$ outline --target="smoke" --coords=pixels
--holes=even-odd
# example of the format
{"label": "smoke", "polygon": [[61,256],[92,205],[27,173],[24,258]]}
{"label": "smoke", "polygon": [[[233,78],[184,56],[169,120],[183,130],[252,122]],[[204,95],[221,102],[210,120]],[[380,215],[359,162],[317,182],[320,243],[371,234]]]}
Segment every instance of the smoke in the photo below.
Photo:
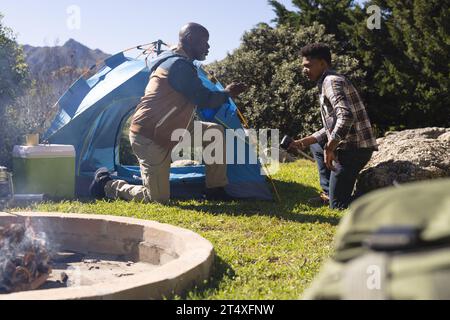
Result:
{"label": "smoke", "polygon": [[0,293],[7,293],[17,291],[35,289],[32,284],[42,276],[49,275],[51,271],[51,253],[48,239],[45,232],[36,232],[28,218],[24,224],[13,224],[6,227],[0,227]]}

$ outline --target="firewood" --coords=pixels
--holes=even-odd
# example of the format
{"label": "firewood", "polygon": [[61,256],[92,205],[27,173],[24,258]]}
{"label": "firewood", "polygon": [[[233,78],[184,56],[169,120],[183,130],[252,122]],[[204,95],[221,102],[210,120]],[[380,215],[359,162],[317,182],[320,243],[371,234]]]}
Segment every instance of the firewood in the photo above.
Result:
{"label": "firewood", "polygon": [[45,241],[37,237],[31,227],[30,223],[26,221],[26,224],[13,224],[9,226],[0,228],[0,293],[8,293],[21,291],[34,290],[38,288],[44,284],[52,271],[50,255],[46,247]]}

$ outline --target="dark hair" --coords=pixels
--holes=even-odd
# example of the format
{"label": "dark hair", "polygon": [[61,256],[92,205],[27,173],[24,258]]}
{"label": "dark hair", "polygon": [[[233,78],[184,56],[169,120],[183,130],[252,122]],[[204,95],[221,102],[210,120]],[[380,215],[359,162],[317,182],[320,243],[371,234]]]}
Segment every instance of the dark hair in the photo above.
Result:
{"label": "dark hair", "polygon": [[314,44],[309,44],[303,47],[300,52],[303,57],[306,57],[316,59],[322,59],[326,61],[330,66],[331,64],[331,53],[330,49],[326,44],[322,43],[312,43]]}

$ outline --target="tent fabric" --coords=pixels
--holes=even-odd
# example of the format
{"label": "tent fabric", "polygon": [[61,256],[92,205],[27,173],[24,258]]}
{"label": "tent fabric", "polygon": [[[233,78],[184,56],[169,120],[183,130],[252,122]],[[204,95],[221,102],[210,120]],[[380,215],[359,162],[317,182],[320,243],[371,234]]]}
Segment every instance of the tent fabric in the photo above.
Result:
{"label": "tent fabric", "polygon": [[[126,166],[119,163],[119,143],[123,127],[135,109],[144,93],[151,71],[170,53],[167,51],[148,61],[128,58],[122,53],[117,54],[104,61],[105,66],[89,79],[79,78],[58,101],[59,111],[44,138],[48,143],[74,145],[76,152],[76,190],[78,196],[87,196],[89,183],[98,167],[105,167],[109,170],[117,173],[117,178],[123,179],[133,184],[141,184],[139,167]],[[261,164],[249,164],[250,155],[255,156],[256,148],[246,139],[246,162],[242,164],[228,164],[227,171],[229,183],[226,189],[229,194],[236,197],[269,200],[273,199],[265,177],[261,172]],[[200,196],[204,190],[205,176],[204,165],[179,168],[172,168],[170,176],[171,192],[173,198],[194,198]],[[243,129],[236,112],[237,108],[231,99],[219,109],[197,109],[199,118],[205,121],[220,123],[229,129]],[[204,85],[213,90],[223,90],[222,85],[212,83],[198,63],[198,73]],[[236,151],[237,145],[226,148]]]}

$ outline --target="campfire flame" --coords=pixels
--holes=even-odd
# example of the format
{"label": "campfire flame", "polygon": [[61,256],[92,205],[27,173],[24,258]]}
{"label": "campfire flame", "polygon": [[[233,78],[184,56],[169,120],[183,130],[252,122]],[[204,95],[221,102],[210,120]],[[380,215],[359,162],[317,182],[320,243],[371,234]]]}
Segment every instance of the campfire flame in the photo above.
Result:
{"label": "campfire flame", "polygon": [[21,291],[34,290],[46,282],[52,270],[51,265],[51,259],[46,240],[45,234],[36,234],[31,225],[30,220],[26,220],[25,224],[15,224],[5,227],[0,227],[0,293],[9,293]]}

